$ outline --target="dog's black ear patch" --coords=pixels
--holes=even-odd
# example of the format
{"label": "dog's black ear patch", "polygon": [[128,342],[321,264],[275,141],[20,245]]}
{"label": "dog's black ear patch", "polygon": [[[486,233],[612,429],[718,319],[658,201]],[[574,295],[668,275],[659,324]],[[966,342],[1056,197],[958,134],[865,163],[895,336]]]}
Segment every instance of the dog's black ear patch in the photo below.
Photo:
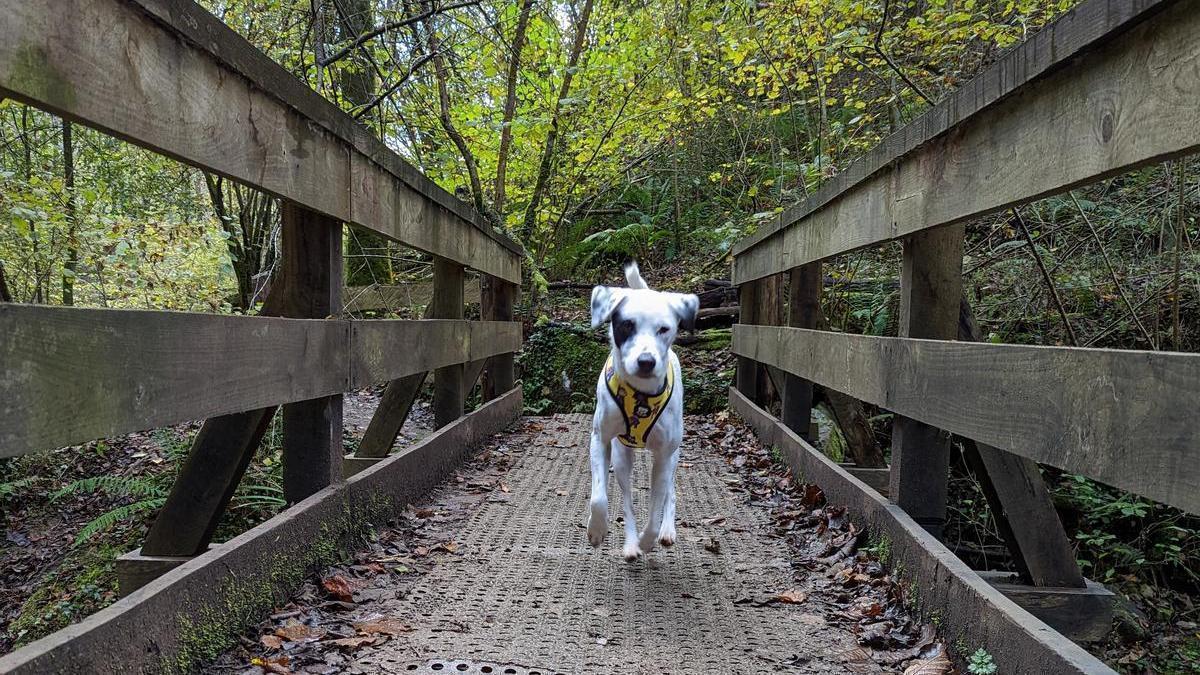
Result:
{"label": "dog's black ear patch", "polygon": [[632,319],[622,316],[619,306],[620,302],[612,313],[612,324],[613,338],[616,345],[619,348],[633,336],[636,331],[636,324]]}

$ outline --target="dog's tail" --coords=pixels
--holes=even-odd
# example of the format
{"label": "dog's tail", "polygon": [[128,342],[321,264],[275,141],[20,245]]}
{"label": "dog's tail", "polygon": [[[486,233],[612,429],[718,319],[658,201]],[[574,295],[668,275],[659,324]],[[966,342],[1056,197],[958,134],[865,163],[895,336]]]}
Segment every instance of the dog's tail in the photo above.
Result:
{"label": "dog's tail", "polygon": [[624,271],[628,287],[632,289],[648,289],[648,286],[640,274],[640,270],[636,262],[631,260],[624,264]]}

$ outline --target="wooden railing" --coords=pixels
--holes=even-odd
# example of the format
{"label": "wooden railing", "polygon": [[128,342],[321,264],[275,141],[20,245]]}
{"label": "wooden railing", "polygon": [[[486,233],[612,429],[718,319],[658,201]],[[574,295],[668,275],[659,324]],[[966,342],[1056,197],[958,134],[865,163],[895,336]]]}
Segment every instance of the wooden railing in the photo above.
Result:
{"label": "wooden railing", "polygon": [[[209,546],[214,530],[278,406],[282,406],[284,490],[287,501],[298,502],[388,454],[426,372],[433,371],[435,423],[442,428],[463,416],[465,395],[484,369],[485,401],[504,395],[514,388],[513,355],[521,345],[520,325],[512,321],[523,251],[465,204],[435,185],[360,126],[197,5],[183,0],[82,0],[60,3],[0,0],[0,93],[282,198],[281,270],[258,317],[0,305],[0,457],[9,457],[181,422],[206,419],[187,460],[128,577],[121,577],[123,594]],[[342,233],[345,222],[360,225],[434,257],[434,287],[427,320],[346,320],[342,317]],[[342,456],[342,392],[386,381],[388,391],[371,424],[371,441],[356,460]],[[482,273],[484,322],[464,322],[463,286],[468,267]],[[145,557],[173,558],[154,568]]]}
{"label": "wooden railing", "polygon": [[[770,377],[782,392],[782,425],[799,439],[808,435],[813,382],[895,412],[888,496],[913,521],[937,536],[945,520],[950,433],[966,439],[1019,573],[1033,588],[1082,589],[1086,586],[1034,461],[1044,463],[1195,513],[1200,512],[1200,354],[978,344],[961,284],[965,221],[1200,149],[1200,15],[1194,2],[1089,0],[1014,50],[975,80],[893,135],[802,204],[787,210],[734,248],[734,281],[741,295],[742,323],[734,329],[733,350],[739,357],[736,403],[763,424],[764,382]],[[823,259],[896,239],[902,243],[899,337],[856,336],[816,330]],[[1040,639],[1014,624],[1015,646]],[[784,274],[790,280],[786,312],[782,311]],[[1084,670],[1105,670],[1094,658]]]}

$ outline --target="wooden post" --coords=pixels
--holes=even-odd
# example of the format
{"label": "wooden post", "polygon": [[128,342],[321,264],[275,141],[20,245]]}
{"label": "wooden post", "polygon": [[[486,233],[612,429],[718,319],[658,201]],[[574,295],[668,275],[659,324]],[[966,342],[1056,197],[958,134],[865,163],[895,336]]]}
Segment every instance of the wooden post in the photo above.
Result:
{"label": "wooden post", "polygon": [[[759,368],[757,363],[750,358],[738,356],[735,385],[742,394],[758,403],[757,398],[759,387]],[[738,285],[739,305],[740,313],[738,322],[743,324],[752,325],[757,322],[756,317],[758,289],[757,280]]]}
{"label": "wooden post", "polygon": [[[433,266],[434,276],[434,287],[430,314],[433,319],[462,319],[464,315],[464,284],[465,272],[462,265],[442,258],[435,257]],[[464,364],[458,364],[434,370],[434,397],[433,406],[436,428],[444,427],[463,416],[465,400]]]}
{"label": "wooden post", "polygon": [[[957,339],[962,280],[961,271],[965,225],[954,225],[915,233],[903,241],[899,332],[901,337],[953,340]],[[945,521],[950,448],[948,434],[937,428],[897,415],[893,427],[889,497],[927,530],[939,537]]]}
{"label": "wooden post", "polygon": [[[820,261],[791,269],[789,273],[790,286],[788,303],[787,326],[810,329],[816,328],[819,311],[819,303],[823,280]],[[813,384],[809,381],[789,373],[784,376],[782,399],[782,421],[789,428],[812,443],[815,439],[810,436],[811,414],[813,395]]]}
{"label": "wooden post", "polygon": [[[481,315],[484,320],[499,321],[512,321],[514,316],[514,305],[518,289],[516,285],[494,277],[484,277],[481,283]],[[483,390],[483,401],[490,401],[512,389],[515,384],[515,368],[514,355],[510,353],[491,357],[484,375]]]}
{"label": "wooden post", "polygon": [[[342,223],[285,200],[282,212],[282,254],[281,281],[284,286],[284,315],[293,317],[324,318],[341,313],[343,283]],[[342,479],[342,394],[283,405],[283,474],[285,499],[290,502],[298,502],[329,485]]]}
{"label": "wooden post", "polygon": [[[759,280],[756,292],[757,306],[754,313],[755,323],[761,325],[778,326],[784,324],[783,289],[783,274],[775,274]],[[782,397],[781,387],[784,383],[783,378],[772,379],[766,366],[760,364],[757,379],[758,389],[756,399],[760,406],[767,407],[772,403],[776,396]]]}

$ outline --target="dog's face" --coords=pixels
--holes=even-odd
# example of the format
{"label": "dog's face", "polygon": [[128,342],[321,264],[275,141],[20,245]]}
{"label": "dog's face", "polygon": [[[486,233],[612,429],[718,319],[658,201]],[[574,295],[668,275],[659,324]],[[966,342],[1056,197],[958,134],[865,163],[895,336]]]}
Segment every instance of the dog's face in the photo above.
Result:
{"label": "dog's face", "polygon": [[623,376],[649,380],[658,380],[665,376],[669,363],[668,353],[679,329],[693,327],[700,300],[696,295],[614,287],[598,286],[593,289],[591,301],[592,327],[597,327],[606,322],[611,322],[609,335],[616,354],[615,362]]}

